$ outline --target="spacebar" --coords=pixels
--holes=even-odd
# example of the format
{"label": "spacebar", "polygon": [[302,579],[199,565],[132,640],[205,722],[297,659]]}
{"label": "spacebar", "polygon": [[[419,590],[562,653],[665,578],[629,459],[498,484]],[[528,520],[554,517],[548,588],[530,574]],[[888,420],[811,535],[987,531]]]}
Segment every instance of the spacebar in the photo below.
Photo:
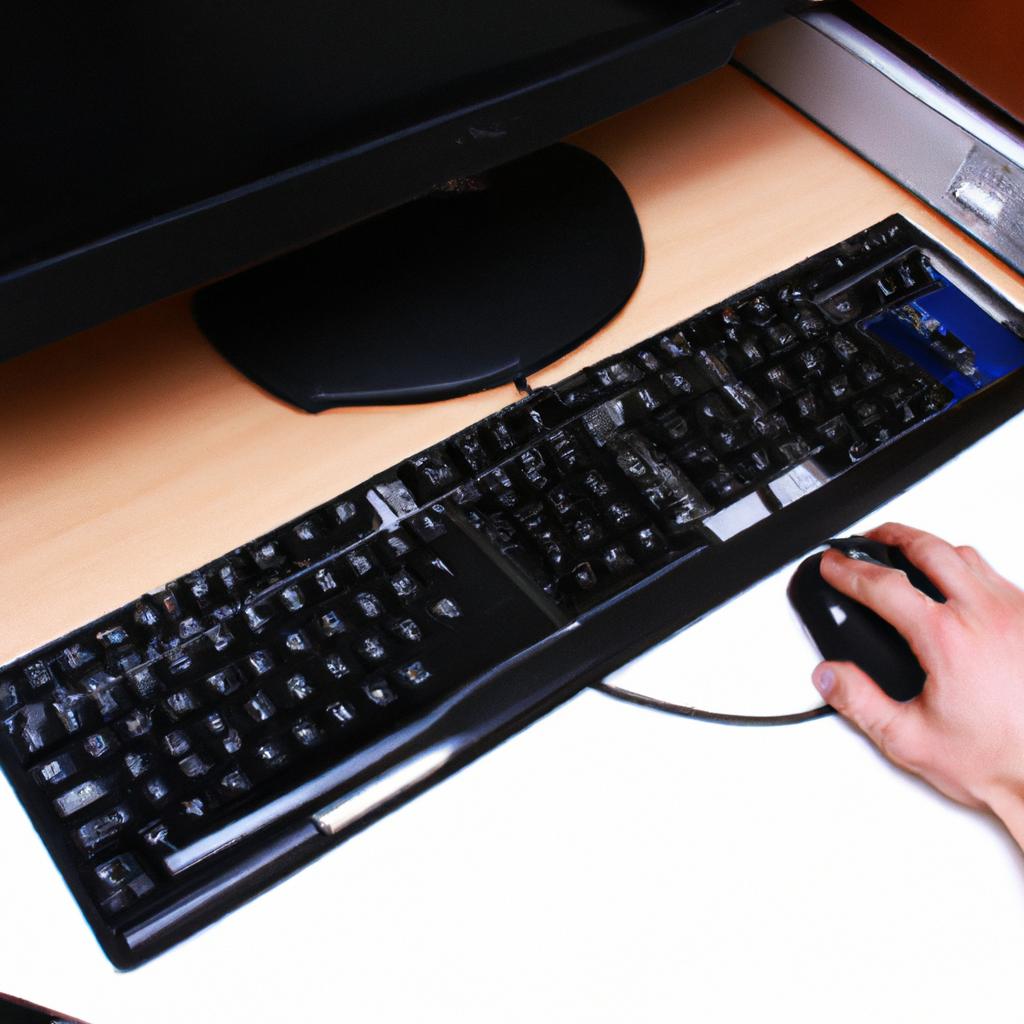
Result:
{"label": "spacebar", "polygon": [[357,774],[369,766],[373,759],[368,756],[357,756],[331,768],[269,802],[180,848],[163,856],[165,869],[172,875],[181,874],[212,855],[221,852],[290,814],[308,805],[332,796]]}
{"label": "spacebar", "polygon": [[[340,828],[339,819],[351,824],[361,806],[369,814],[386,798],[380,792],[388,789],[392,797],[456,761],[488,735],[509,722],[519,720],[527,710],[565,686],[566,680],[531,674],[512,687],[503,679],[504,663],[480,675],[442,700],[435,708],[277,798],[163,856],[164,867],[172,875],[180,875],[211,856],[220,853],[294,813],[307,809],[321,833],[333,836]],[[521,616],[523,633],[511,637],[518,645],[522,656],[551,642],[556,636],[538,611],[529,605],[535,621]],[[366,786],[368,776],[382,782],[382,786]],[[410,771],[417,777],[410,783]],[[342,801],[350,793],[352,800]]]}

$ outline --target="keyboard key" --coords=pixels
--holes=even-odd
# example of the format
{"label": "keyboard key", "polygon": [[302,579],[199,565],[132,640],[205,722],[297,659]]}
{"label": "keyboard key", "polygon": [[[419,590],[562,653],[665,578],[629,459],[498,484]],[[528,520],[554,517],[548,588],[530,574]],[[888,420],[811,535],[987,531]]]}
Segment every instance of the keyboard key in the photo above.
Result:
{"label": "keyboard key", "polygon": [[239,670],[231,666],[223,670],[216,672],[206,677],[205,684],[211,694],[217,697],[224,697],[232,693],[242,685],[243,680]]}
{"label": "keyboard key", "polygon": [[286,632],[284,638],[284,644],[289,657],[301,654],[312,649],[311,641],[304,630],[299,629]]}
{"label": "keyboard key", "polygon": [[60,688],[55,692],[52,707],[66,732],[73,735],[97,724],[98,717],[96,713],[96,708],[86,696],[78,692],[66,691]]}
{"label": "keyboard key", "polygon": [[19,690],[13,680],[8,679],[4,680],[0,680],[0,716],[6,716],[21,706],[22,700]]}
{"label": "keyboard key", "polygon": [[355,717],[354,712],[350,705],[343,702],[335,702],[327,706],[327,716],[334,725],[347,726]]}
{"label": "keyboard key", "polygon": [[140,751],[131,751],[124,755],[124,764],[131,778],[136,779],[140,778],[152,770],[155,760],[152,754]]}
{"label": "keyboard key", "polygon": [[136,858],[130,854],[122,854],[95,867],[95,875],[101,887],[102,908],[107,917],[116,915],[127,909],[140,898],[145,896],[155,888],[155,883],[140,867]]}
{"label": "keyboard key", "polygon": [[230,798],[238,797],[247,793],[252,789],[252,780],[241,770],[235,769],[224,774],[219,783],[219,787],[222,794]]}
{"label": "keyboard key", "polygon": [[254,755],[255,760],[259,767],[265,771],[277,771],[284,767],[289,761],[289,753],[278,740],[269,740],[260,744],[255,748]]}
{"label": "keyboard key", "polygon": [[408,663],[395,671],[395,678],[400,683],[412,687],[420,687],[431,678],[431,674],[422,661],[417,660]]}
{"label": "keyboard key", "polygon": [[323,736],[322,732],[318,726],[309,719],[304,718],[298,720],[292,725],[291,730],[293,736],[298,743],[305,747],[311,747],[316,745],[322,740]]}
{"label": "keyboard key", "polygon": [[276,706],[263,691],[258,691],[244,704],[244,708],[253,721],[260,723],[270,720],[276,713]]}
{"label": "keyboard key", "polygon": [[373,573],[378,566],[371,550],[368,545],[352,550],[343,557],[352,577],[357,580]]}
{"label": "keyboard key", "polygon": [[56,659],[56,663],[63,677],[68,680],[76,678],[79,674],[79,670],[93,662],[96,656],[94,652],[86,645],[81,643],[71,643],[62,649]]}
{"label": "keyboard key", "polygon": [[94,760],[101,760],[111,755],[119,746],[118,742],[110,730],[103,730],[85,738],[82,743],[82,748],[86,755]]}
{"label": "keyboard key", "polygon": [[87,853],[92,853],[115,840],[124,828],[131,820],[131,812],[123,805],[99,815],[76,828],[73,834],[76,843]]}
{"label": "keyboard key", "polygon": [[343,657],[337,654],[331,654],[326,657],[324,663],[327,670],[331,675],[337,679],[343,678],[349,674],[351,670],[348,664]]}
{"label": "keyboard key", "polygon": [[122,854],[96,866],[95,875],[100,886],[103,912],[109,916],[113,916],[127,909],[137,900],[149,893],[155,888],[155,883],[142,869],[135,858],[130,854]]}
{"label": "keyboard key", "polygon": [[143,784],[143,792],[145,797],[150,804],[155,807],[161,806],[169,799],[171,792],[170,787],[162,777],[154,776],[145,780]]}
{"label": "keyboard key", "polygon": [[181,802],[181,812],[188,818],[200,819],[206,817],[209,810],[208,800],[203,797],[192,797]]}
{"label": "keyboard key", "polygon": [[354,600],[355,605],[363,618],[367,620],[378,620],[384,613],[384,608],[379,598],[371,592],[361,592],[355,595]]}
{"label": "keyboard key", "polygon": [[241,737],[237,730],[233,728],[228,728],[226,732],[219,737],[223,749],[228,756],[233,756],[239,753],[244,745]]}
{"label": "keyboard key", "polygon": [[24,677],[31,691],[39,691],[49,687],[54,683],[53,675],[48,666],[43,661],[34,661],[26,666],[24,670]]}
{"label": "keyboard key", "polygon": [[183,775],[190,779],[196,779],[206,774],[210,769],[211,765],[207,760],[197,753],[191,753],[178,762],[178,766]]}
{"label": "keyboard key", "polygon": [[79,769],[73,756],[69,753],[63,753],[57,757],[42,764],[33,769],[33,775],[39,785],[44,786],[59,786],[73,776]]}
{"label": "keyboard key", "polygon": [[60,816],[65,818],[70,817],[104,797],[113,792],[113,781],[109,778],[97,778],[85,780],[62,794],[54,800],[54,806]]}
{"label": "keyboard key", "polygon": [[163,706],[169,717],[173,720],[177,720],[187,716],[198,709],[200,705],[191,689],[183,687],[167,694],[163,702]]}
{"label": "keyboard key", "polygon": [[324,567],[317,570],[314,574],[314,581],[316,586],[321,594],[326,594],[331,593],[339,589],[339,587],[336,577],[331,569]]}
{"label": "keyboard key", "polygon": [[153,887],[152,881],[145,875],[134,856],[127,854],[122,854],[96,866],[94,872],[96,877],[108,892],[112,893],[130,886],[135,896],[140,896]]}
{"label": "keyboard key", "polygon": [[348,628],[342,615],[336,609],[331,609],[320,615],[317,620],[317,626],[324,637],[331,637],[345,632]]}
{"label": "keyboard key", "polygon": [[135,708],[127,713],[116,725],[123,739],[128,740],[137,739],[149,733],[152,727],[152,717],[149,711],[139,708]]}
{"label": "keyboard key", "polygon": [[382,637],[378,634],[371,634],[360,639],[355,645],[356,653],[369,665],[374,665],[387,660],[388,652]]}
{"label": "keyboard key", "polygon": [[313,696],[313,688],[304,676],[300,674],[296,674],[289,678],[286,685],[287,690],[292,699],[296,702],[300,702],[308,700]]}
{"label": "keyboard key", "polygon": [[214,736],[223,736],[227,730],[227,725],[222,715],[218,712],[212,712],[205,717],[204,722],[205,727],[210,734]]}
{"label": "keyboard key", "polygon": [[244,616],[247,624],[254,634],[260,634],[275,615],[275,608],[268,602],[264,601],[245,607]]}
{"label": "keyboard key", "polygon": [[163,745],[167,753],[173,758],[177,759],[182,757],[191,750],[191,741],[187,733],[183,730],[173,730],[164,737],[163,741]]}
{"label": "keyboard key", "polygon": [[417,623],[412,618],[407,618],[398,621],[392,624],[391,629],[392,634],[397,638],[407,643],[417,643],[421,641],[423,637],[422,631]]}
{"label": "keyboard key", "polygon": [[12,742],[18,755],[23,762],[55,743],[62,741],[66,735],[65,727],[49,705],[38,703],[32,703],[24,706],[4,721],[4,727]]}
{"label": "keyboard key", "polygon": [[408,460],[399,469],[399,476],[421,505],[454,488],[459,476],[439,445]]}
{"label": "keyboard key", "polygon": [[419,594],[419,586],[410,572],[403,570],[388,578],[389,585],[396,597],[404,603],[414,600]]}
{"label": "keyboard key", "polygon": [[407,523],[412,532],[424,543],[432,543],[444,535],[447,531],[447,527],[443,508],[435,507],[411,517]]}
{"label": "keyboard key", "polygon": [[249,671],[255,676],[262,676],[269,672],[274,666],[274,659],[266,650],[260,649],[251,653],[246,660]]}
{"label": "keyboard key", "polygon": [[461,608],[451,597],[444,597],[431,605],[430,610],[434,617],[440,620],[451,621],[458,619],[462,614]]}
{"label": "keyboard key", "polygon": [[336,531],[337,541],[343,544],[353,542],[370,533],[375,527],[376,516],[363,499],[346,498],[335,501],[331,508],[331,520]]}
{"label": "keyboard key", "polygon": [[126,677],[128,685],[134,692],[136,697],[142,701],[148,701],[161,689],[161,685],[150,667],[146,666],[130,671]]}
{"label": "keyboard key", "polygon": [[364,685],[363,689],[369,699],[376,705],[380,707],[384,707],[392,703],[396,699],[396,695],[389,685],[384,680],[373,680]]}

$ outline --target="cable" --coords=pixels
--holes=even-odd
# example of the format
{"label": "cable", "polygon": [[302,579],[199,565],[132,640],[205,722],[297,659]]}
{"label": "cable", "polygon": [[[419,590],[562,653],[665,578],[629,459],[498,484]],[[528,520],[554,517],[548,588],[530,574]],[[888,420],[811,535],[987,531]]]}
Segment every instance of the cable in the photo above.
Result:
{"label": "cable", "polygon": [[835,709],[826,704],[806,711],[781,715],[760,716],[708,711],[677,704],[604,683],[605,682],[591,683],[591,688],[621,701],[655,709],[667,713],[698,720],[730,725],[753,726],[775,726],[790,725],[815,720],[835,713]]}

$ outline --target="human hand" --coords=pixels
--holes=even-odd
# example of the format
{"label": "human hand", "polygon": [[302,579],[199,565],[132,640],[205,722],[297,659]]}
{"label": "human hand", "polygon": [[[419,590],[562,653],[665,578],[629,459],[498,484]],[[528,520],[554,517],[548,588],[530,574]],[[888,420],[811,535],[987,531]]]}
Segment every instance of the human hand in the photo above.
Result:
{"label": "human hand", "polygon": [[834,550],[824,553],[820,573],[829,584],[873,610],[903,634],[926,672],[924,691],[914,700],[902,704],[889,697],[853,663],[825,662],[816,668],[812,679],[821,694],[836,710],[864,732],[893,763],[917,775],[954,800],[971,807],[988,809],[1001,819],[1024,850],[1024,592],[997,573],[972,547],[955,547],[933,535],[898,524],[886,524],[866,536],[897,548],[947,596],[945,605],[916,590],[903,572],[851,559]]}

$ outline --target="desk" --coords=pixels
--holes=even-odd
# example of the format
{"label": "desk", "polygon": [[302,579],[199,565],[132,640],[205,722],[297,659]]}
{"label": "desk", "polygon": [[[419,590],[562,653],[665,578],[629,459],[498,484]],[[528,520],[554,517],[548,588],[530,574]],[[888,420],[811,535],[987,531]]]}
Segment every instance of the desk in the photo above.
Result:
{"label": "desk", "polygon": [[[7,785],[0,786],[4,843],[0,988],[103,1024],[238,1020],[665,1020],[862,1020],[868,1015],[933,1022],[1019,1018],[1018,970],[1024,948],[1024,894],[1020,859],[994,824],[953,807],[888,767],[837,719],[777,730],[740,730],[675,719],[586,692],[446,782],[211,928],[133,973],[118,975],[104,958]],[[176,298],[0,367],[0,659],[8,658],[240,543],[511,400],[511,388],[415,409],[367,409],[306,416],[267,398],[221,362],[190,327],[185,298]],[[1022,282],[891,183],[734,70],[726,70],[587,132],[577,140],[609,161],[634,197],[649,249],[644,279],[624,312],[587,345],[534,379],[553,381],[896,211],[904,212],[1022,305]],[[806,681],[813,659],[783,600],[784,570],[627,669],[632,686],[654,678],[711,682],[723,708],[737,686],[809,700]],[[1024,580],[1013,495],[1024,493],[1024,420],[1017,419],[894,503],[892,514],[979,544],[1006,571]],[[774,657],[721,638],[761,632]],[[682,683],[668,690],[684,702],[693,695]]]}

